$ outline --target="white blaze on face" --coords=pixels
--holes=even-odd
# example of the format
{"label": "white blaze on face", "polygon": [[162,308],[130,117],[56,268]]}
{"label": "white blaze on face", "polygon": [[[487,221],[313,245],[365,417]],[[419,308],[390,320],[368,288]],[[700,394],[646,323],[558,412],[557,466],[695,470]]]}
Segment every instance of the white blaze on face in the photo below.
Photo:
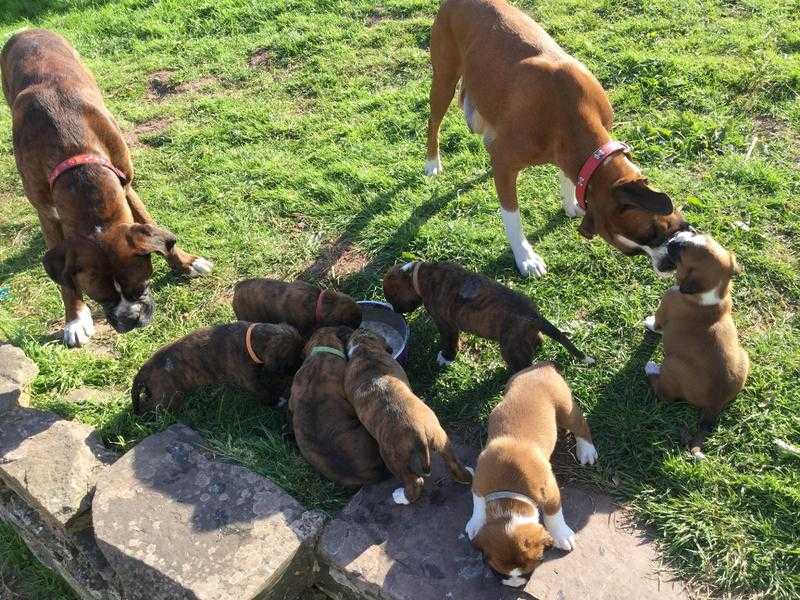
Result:
{"label": "white blaze on face", "polygon": [[114,316],[118,319],[126,318],[129,319],[138,319],[141,314],[143,307],[142,301],[130,302],[122,293],[122,289],[119,283],[115,280],[112,281],[115,288],[120,295],[120,300],[115,307],[113,311]]}

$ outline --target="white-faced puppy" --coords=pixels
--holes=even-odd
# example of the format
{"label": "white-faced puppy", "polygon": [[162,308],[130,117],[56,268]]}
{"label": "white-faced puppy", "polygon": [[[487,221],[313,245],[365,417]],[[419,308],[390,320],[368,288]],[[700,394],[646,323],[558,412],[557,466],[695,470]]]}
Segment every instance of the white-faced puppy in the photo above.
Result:
{"label": "white-faced puppy", "polygon": [[394,490],[393,499],[397,504],[408,504],[418,499],[422,491],[425,477],[431,474],[431,453],[436,452],[441,454],[455,480],[464,483],[471,482],[471,475],[455,454],[446,433],[441,426],[434,412],[411,391],[405,371],[391,355],[391,350],[385,341],[369,331],[357,329],[348,342],[349,359],[345,380],[345,392],[360,421],[377,442],[384,462],[391,473],[403,482],[403,486]]}
{"label": "white-faced puppy", "polygon": [[667,195],[651,188],[638,167],[628,157],[627,145],[611,140],[613,110],[601,84],[584,65],[562,49],[534,20],[504,0],[443,0],[431,30],[430,52],[433,70],[427,138],[426,174],[435,175],[442,172],[438,136],[440,125],[454,95],[457,83],[461,81],[460,103],[471,132],[482,135],[490,157],[505,230],[519,271],[526,276],[540,276],[546,273],[545,261],[532,249],[523,232],[517,198],[518,172],[531,165],[554,164],[560,168],[562,204],[568,217],[584,216],[579,232],[588,238],[598,235],[626,255],[647,253],[658,273],[672,270],[666,255],[666,241],[676,232],[688,226]]}
{"label": "white-faced puppy", "polygon": [[[506,388],[503,399],[494,409],[489,418],[487,445],[479,456],[473,479],[473,514],[466,526],[466,532],[473,545],[483,553],[485,560],[506,586],[523,586],[541,558],[545,549],[552,545],[564,550],[572,550],[575,544],[575,533],[564,521],[559,488],[551,467],[550,458],[556,443],[558,427],[568,429],[576,436],[578,461],[582,464],[594,464],[597,457],[590,430],[579,407],[575,404],[569,386],[550,363],[538,363],[512,377]],[[543,511],[543,527],[539,522],[539,508]]]}
{"label": "white-faced puppy", "polygon": [[698,432],[691,444],[692,453],[700,458],[703,440],[713,429],[719,414],[738,394],[744,386],[749,370],[749,356],[739,343],[737,330],[732,317],[731,278],[740,272],[735,256],[709,236],[685,233],[678,236],[667,245],[670,256],[677,265],[676,276],[677,285],[666,292],[655,315],[645,319],[646,328],[663,334],[664,360],[661,366],[649,361],[644,368],[656,393],[664,400],[683,399],[701,410]]}

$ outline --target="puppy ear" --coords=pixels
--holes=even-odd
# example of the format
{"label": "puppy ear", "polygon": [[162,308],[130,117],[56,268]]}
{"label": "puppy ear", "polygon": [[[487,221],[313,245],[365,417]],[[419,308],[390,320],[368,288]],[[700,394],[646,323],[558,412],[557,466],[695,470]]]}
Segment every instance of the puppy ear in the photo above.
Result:
{"label": "puppy ear", "polygon": [[51,279],[63,287],[67,288],[76,289],[73,278],[74,272],[74,263],[72,255],[70,251],[66,249],[64,244],[60,244],[46,252],[42,260],[45,271]]}
{"label": "puppy ear", "polygon": [[646,180],[637,180],[613,186],[611,194],[614,199],[623,206],[634,206],[658,215],[670,215],[674,210],[672,202],[668,195],[653,189],[648,186]]}
{"label": "puppy ear", "polygon": [[129,227],[125,234],[128,243],[137,255],[145,255],[155,252],[165,256],[172,252],[176,242],[176,236],[169,231],[149,224],[134,224]]}
{"label": "puppy ear", "polygon": [[596,230],[595,226],[594,219],[588,211],[584,216],[578,230],[581,235],[587,239],[592,239],[596,234]]}

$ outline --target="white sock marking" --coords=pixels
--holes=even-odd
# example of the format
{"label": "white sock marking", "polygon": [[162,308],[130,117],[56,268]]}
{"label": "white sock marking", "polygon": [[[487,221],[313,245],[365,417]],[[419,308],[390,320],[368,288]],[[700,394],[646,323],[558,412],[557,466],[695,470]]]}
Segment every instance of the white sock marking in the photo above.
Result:
{"label": "white sock marking", "polygon": [[401,487],[394,490],[392,496],[394,503],[400,505],[406,505],[410,504],[404,492],[404,488]]}
{"label": "white sock marking", "polygon": [[207,259],[202,257],[197,257],[192,263],[188,275],[191,277],[197,277],[205,275],[211,272],[213,268],[213,263]]}
{"label": "white sock marking", "polygon": [[594,465],[598,458],[598,453],[592,442],[583,438],[576,436],[576,453],[578,460],[581,465],[588,465],[586,464]]}
{"label": "white sock marking", "polygon": [[582,210],[578,204],[575,194],[575,186],[569,178],[561,171],[559,172],[560,186],[560,193],[562,206],[566,215],[572,218],[581,217],[585,215],[585,211]]}
{"label": "white sock marking", "polygon": [[449,360],[444,357],[441,351],[440,351],[437,356],[437,363],[440,367],[444,367],[448,366],[452,364],[453,360]]}
{"label": "white sock marking", "polygon": [[656,363],[652,361],[648,361],[644,368],[646,375],[660,375],[660,366]]}
{"label": "white sock marking", "polygon": [[95,332],[93,321],[89,308],[84,305],[79,311],[76,319],[70,321],[65,324],[63,335],[63,342],[68,347],[78,347],[86,344]]}
{"label": "white sock marking", "polygon": [[654,315],[652,315],[645,318],[643,322],[645,327],[650,331],[656,333],[661,333],[661,330],[656,327],[656,319]]}
{"label": "white sock marking", "polygon": [[570,551],[575,548],[575,533],[564,521],[562,508],[555,515],[549,516],[545,513],[543,517],[544,525],[554,540],[554,546],[560,549]]}
{"label": "white sock marking", "polygon": [[440,156],[438,155],[433,159],[426,159],[424,166],[425,174],[427,176],[436,176],[442,173],[443,169],[441,163]]}
{"label": "white sock marking", "polygon": [[534,252],[530,244],[523,235],[520,215],[519,210],[513,211],[507,211],[501,208],[501,214],[504,225],[507,238],[511,246],[517,267],[520,273],[525,276],[543,276],[547,272],[545,263],[541,256]]}
{"label": "white sock marking", "polygon": [[470,541],[473,540],[480,530],[486,523],[486,503],[483,497],[476,495],[473,491],[473,512],[471,517],[465,526],[465,530]]}

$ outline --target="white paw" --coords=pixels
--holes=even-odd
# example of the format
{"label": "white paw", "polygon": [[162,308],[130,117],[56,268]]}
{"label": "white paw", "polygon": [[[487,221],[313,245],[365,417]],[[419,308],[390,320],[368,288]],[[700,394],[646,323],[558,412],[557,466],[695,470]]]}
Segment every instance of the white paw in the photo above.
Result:
{"label": "white paw", "polygon": [[78,347],[86,344],[95,332],[93,321],[90,310],[87,306],[83,306],[79,312],[77,318],[65,324],[63,335],[63,342],[68,347]]}
{"label": "white paw", "polygon": [[188,275],[191,277],[197,277],[205,275],[211,272],[213,268],[213,263],[207,259],[202,257],[197,257],[192,263]]}
{"label": "white paw", "polygon": [[550,533],[554,541],[554,546],[562,550],[569,551],[573,550],[576,545],[575,541],[576,537],[574,531],[565,524],[565,528],[557,534],[555,533]]}
{"label": "white paw", "polygon": [[656,363],[652,361],[648,361],[645,366],[644,370],[647,375],[660,375],[660,366]]}
{"label": "white paw", "polygon": [[588,355],[584,357],[583,361],[582,361],[584,365],[590,365],[595,364],[596,360],[592,357]]}
{"label": "white paw", "polygon": [[407,498],[402,487],[394,490],[392,496],[394,503],[400,505],[408,505],[409,503]]}
{"label": "white paw", "polygon": [[437,356],[437,363],[440,367],[444,367],[448,366],[452,364],[453,360],[449,360],[444,357],[441,351],[440,351]]}
{"label": "white paw", "polygon": [[565,213],[568,217],[573,218],[582,217],[585,215],[585,211],[578,205],[577,201],[573,200],[569,202],[562,199],[562,205]]}
{"label": "white paw", "polygon": [[656,326],[655,316],[652,315],[645,318],[643,322],[645,327],[650,331],[656,333],[660,333],[660,330]]}
{"label": "white paw", "polygon": [[514,252],[515,260],[518,270],[523,276],[530,277],[540,277],[545,275],[547,271],[546,265],[542,257],[532,250],[531,246],[526,243],[522,248]]}
{"label": "white paw", "polygon": [[582,438],[576,437],[576,453],[578,460],[581,465],[591,465],[595,464],[598,458],[598,453],[594,445],[590,442]]}
{"label": "white paw", "polygon": [[581,217],[585,215],[585,211],[578,205],[575,195],[575,187],[571,180],[567,177],[561,171],[560,176],[560,191],[562,206],[566,215],[571,218]]}
{"label": "white paw", "polygon": [[426,159],[424,167],[425,172],[426,176],[436,176],[442,173],[443,170],[440,159],[438,156],[434,159]]}

